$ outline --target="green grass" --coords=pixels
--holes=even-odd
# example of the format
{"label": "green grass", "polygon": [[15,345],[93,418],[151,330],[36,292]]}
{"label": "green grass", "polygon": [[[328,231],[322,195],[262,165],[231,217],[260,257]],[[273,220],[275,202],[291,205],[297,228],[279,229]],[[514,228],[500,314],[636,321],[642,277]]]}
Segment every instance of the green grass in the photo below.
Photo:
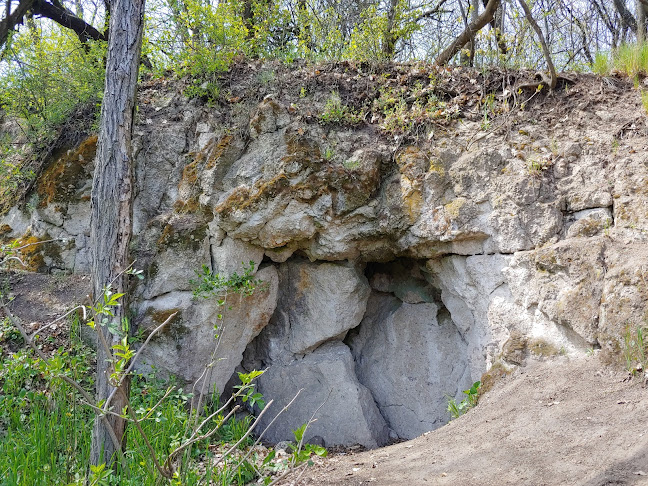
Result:
{"label": "green grass", "polygon": [[[18,485],[23,486],[84,484],[87,477],[91,433],[94,416],[91,410],[82,404],[77,392],[60,380],[49,381],[44,365],[31,351],[21,350],[16,353],[3,356],[0,362],[0,484],[8,486]],[[248,461],[238,467],[235,458],[223,469],[198,471],[199,462],[209,463],[219,445],[234,443],[244,435],[250,424],[250,418],[236,420],[232,418],[222,428],[219,435],[209,441],[197,442],[184,460],[186,467],[180,484],[187,485],[205,484],[210,476],[216,484],[244,484],[256,478],[256,473]],[[163,458],[178,444],[190,421],[188,401],[191,396],[178,388],[142,422],[142,427],[159,458]],[[162,480],[141,437],[133,427],[127,435],[126,460],[130,473],[119,468],[97,484],[108,485],[144,485],[169,484],[166,480]],[[131,395],[134,410],[142,417],[158,403],[170,385],[153,377],[137,376],[133,379]],[[52,360],[60,359],[70,364],[64,369],[91,390],[93,352],[79,343],[67,350],[59,349]],[[208,429],[223,421],[221,416],[214,418]],[[240,445],[246,447],[252,445],[252,438]],[[6,340],[14,337],[11,333],[5,332]]]}
{"label": "green grass", "polygon": [[648,332],[648,328],[638,327],[633,331],[630,325],[627,325],[623,337],[624,341],[622,350],[627,370],[633,374],[637,371],[638,367],[645,372],[648,368],[648,339],[645,337]]}
{"label": "green grass", "polygon": [[648,75],[648,43],[640,44],[623,44],[611,52],[600,52],[595,55],[594,61],[591,67],[592,71],[600,75],[609,75],[614,71],[625,74],[634,79],[637,80]]}

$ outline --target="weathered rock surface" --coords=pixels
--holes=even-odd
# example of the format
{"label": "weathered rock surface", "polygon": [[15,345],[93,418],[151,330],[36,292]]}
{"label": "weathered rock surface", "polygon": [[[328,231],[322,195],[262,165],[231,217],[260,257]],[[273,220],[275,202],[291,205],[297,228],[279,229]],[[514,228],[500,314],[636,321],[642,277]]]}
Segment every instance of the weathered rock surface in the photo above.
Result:
{"label": "weathered rock surface", "polygon": [[338,444],[345,445],[361,444],[369,448],[385,445],[389,438],[389,430],[375,403],[369,390],[359,383],[354,371],[354,363],[349,348],[339,341],[325,344],[302,359],[297,359],[289,364],[272,366],[258,380],[259,390],[267,397],[272,397],[275,401],[272,408],[262,417],[261,430],[301,391],[295,401],[287,411],[280,415],[266,433],[266,438],[271,441],[294,440],[292,432],[311,419],[314,413],[317,420],[309,426],[305,435],[306,442],[314,436],[322,437],[326,445]]}
{"label": "weathered rock surface", "polygon": [[198,383],[196,391],[210,392],[214,389],[223,391],[227,382],[242,359],[243,353],[247,346],[268,323],[277,303],[278,283],[277,270],[273,267],[265,267],[255,275],[262,283],[262,289],[249,296],[234,294],[228,296],[224,306],[217,303],[220,297],[194,298],[190,292],[171,292],[143,303],[139,310],[141,328],[151,331],[176,311],[176,316],[142,353],[142,365],[154,365],[156,369],[166,374],[173,374],[190,383]]}
{"label": "weathered rock surface", "polygon": [[[183,97],[180,89],[162,96],[158,81],[150,81],[141,91],[140,119],[134,141],[138,190],[135,202],[133,254],[147,279],[135,290],[139,326],[150,329],[177,309],[180,314],[147,351],[146,362],[193,383],[212,354],[219,307],[215,300],[192,300],[190,281],[202,266],[224,275],[241,274],[250,261],[267,286],[226,313],[218,354],[221,359],[207,381],[221,390],[237,366],[269,369],[259,383],[267,397],[283,403],[303,385],[297,408],[278,421],[271,438],[288,438],[329,397],[311,431],[329,444],[358,442],[371,447],[384,443],[388,427],[393,436],[411,437],[446,421],[444,394],[456,395],[496,364],[505,367],[556,354],[578,355],[598,346],[614,357],[622,348],[624,331],[643,322],[647,301],[648,177],[643,150],[648,141],[645,116],[628,118],[630,110],[643,110],[637,91],[584,77],[566,92],[534,96],[528,108],[500,106],[505,121],[484,132],[482,103],[472,95],[487,85],[504,101],[501,79],[460,69],[433,74],[434,82],[421,91],[417,83],[429,83],[429,73],[422,77],[401,66],[393,77],[372,77],[349,65],[324,70],[272,68],[287,81],[286,88],[255,85],[258,66],[253,62],[232,74],[231,97],[212,107]],[[25,203],[0,218],[0,236],[25,242],[61,239],[21,253],[31,271],[88,271],[88,204],[96,138],[92,137],[47,164]],[[355,108],[371,106],[362,124],[326,123],[321,117],[334,84]],[[444,116],[423,122],[387,119],[391,106],[383,94],[399,97],[413,109],[413,100],[437,103]],[[601,124],[591,110],[609,112],[608,122]],[[415,136],[401,133],[409,123],[418,130]],[[434,92],[436,98],[418,100],[422,93]],[[455,83],[464,75],[466,87]]]}
{"label": "weathered rock surface", "polygon": [[349,329],[356,327],[362,319],[365,312],[370,290],[366,279],[359,270],[352,265],[329,263],[322,263],[314,265],[304,261],[291,261],[279,266],[280,297],[272,323],[264,331],[260,339],[264,341],[263,347],[267,352],[266,358],[267,362],[292,360],[294,355],[303,355],[313,350],[326,341],[343,339]]}
{"label": "weathered rock surface", "polygon": [[367,313],[356,334],[348,341],[355,359],[358,378],[372,393],[382,414],[399,437],[409,439],[416,437],[447,422],[447,396],[460,398],[461,391],[470,387],[470,371],[467,365],[466,344],[449,316],[438,315],[439,307],[432,303],[409,304],[380,293],[374,293],[369,301]]}

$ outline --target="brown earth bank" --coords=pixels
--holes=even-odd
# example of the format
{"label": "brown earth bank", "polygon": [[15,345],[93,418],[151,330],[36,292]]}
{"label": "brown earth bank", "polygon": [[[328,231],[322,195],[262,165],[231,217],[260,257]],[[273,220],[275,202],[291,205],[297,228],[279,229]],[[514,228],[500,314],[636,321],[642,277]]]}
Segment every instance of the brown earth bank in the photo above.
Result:
{"label": "brown earth bank", "polygon": [[308,485],[352,485],[371,484],[376,486],[407,485],[579,485],[588,486],[648,484],[648,389],[638,376],[632,377],[625,371],[606,366],[597,355],[575,359],[561,358],[545,362],[530,361],[528,365],[520,368],[483,397],[476,408],[445,426],[411,441],[361,453],[334,454],[305,473],[299,481],[293,480],[293,484]]}

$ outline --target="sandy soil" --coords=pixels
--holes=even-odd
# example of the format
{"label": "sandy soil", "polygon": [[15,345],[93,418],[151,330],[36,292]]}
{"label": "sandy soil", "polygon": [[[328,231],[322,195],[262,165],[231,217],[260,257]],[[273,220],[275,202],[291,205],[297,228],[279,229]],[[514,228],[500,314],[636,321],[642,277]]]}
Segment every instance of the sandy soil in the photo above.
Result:
{"label": "sandy soil", "polygon": [[533,362],[509,376],[483,397],[476,408],[445,426],[411,441],[372,451],[332,455],[306,472],[295,485],[376,485],[583,485],[592,486],[615,485],[648,485],[648,389],[639,377],[631,378],[627,372],[608,367],[596,356],[578,359],[559,358],[553,361]]}

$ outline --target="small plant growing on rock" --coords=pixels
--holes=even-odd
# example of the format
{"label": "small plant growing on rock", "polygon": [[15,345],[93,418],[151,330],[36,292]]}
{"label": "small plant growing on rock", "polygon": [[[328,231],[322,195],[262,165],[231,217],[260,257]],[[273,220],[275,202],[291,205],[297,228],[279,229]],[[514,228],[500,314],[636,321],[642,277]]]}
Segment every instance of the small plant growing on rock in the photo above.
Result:
{"label": "small plant growing on rock", "polygon": [[448,401],[448,407],[447,409],[453,419],[457,418],[465,413],[476,405],[478,401],[480,388],[481,388],[481,381],[476,381],[469,390],[464,390],[463,393],[467,395],[465,399],[458,403],[457,403],[455,399],[451,397],[447,397]]}
{"label": "small plant growing on rock", "polygon": [[319,117],[320,121],[325,124],[333,124],[331,123],[356,125],[362,121],[362,114],[343,103],[338,93],[334,91],[331,94],[325,105],[324,110]]}

